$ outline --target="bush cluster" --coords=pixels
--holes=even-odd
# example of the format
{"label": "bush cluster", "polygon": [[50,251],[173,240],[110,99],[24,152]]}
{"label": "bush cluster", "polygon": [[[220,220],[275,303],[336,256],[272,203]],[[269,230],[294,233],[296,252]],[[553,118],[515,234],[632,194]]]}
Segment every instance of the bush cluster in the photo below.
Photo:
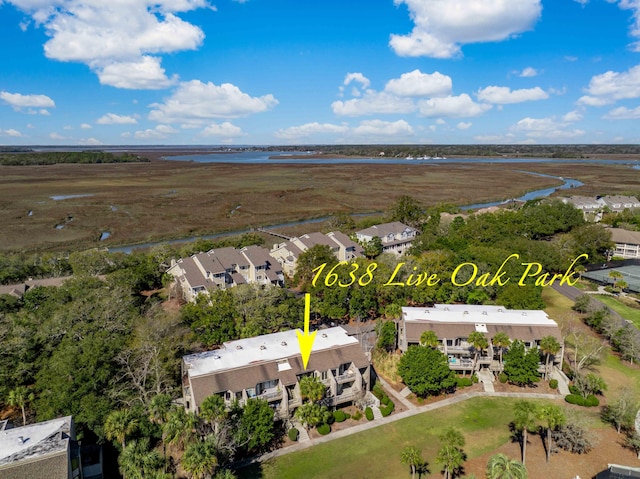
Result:
{"label": "bush cluster", "polygon": [[291,428],[290,430],[289,428],[288,435],[289,439],[293,441],[297,441],[299,437],[299,430],[296,428]]}
{"label": "bush cluster", "polygon": [[362,412],[359,410],[357,410],[352,417],[353,419],[357,421],[361,419],[362,417]]}
{"label": "bush cluster", "polygon": [[565,397],[565,401],[571,404],[587,407],[595,407],[599,405],[599,401],[597,397],[593,395],[589,395],[585,398],[579,395],[575,394],[570,394]]}
{"label": "bush cluster", "polygon": [[320,424],[317,428],[318,433],[322,435],[326,435],[330,433],[331,432],[331,428],[330,425],[326,424]]}
{"label": "bush cluster", "polygon": [[365,409],[365,414],[366,418],[370,421],[374,419],[374,416],[373,411],[370,406]]}
{"label": "bush cluster", "polygon": [[503,372],[502,371],[499,375],[499,379],[500,383],[505,384],[508,380],[508,376]]}
{"label": "bush cluster", "polygon": [[341,410],[337,410],[333,412],[333,415],[335,422],[339,422],[337,423],[343,422],[347,419],[347,415]]}
{"label": "bush cluster", "polygon": [[462,388],[472,386],[473,382],[471,378],[463,377],[459,377],[457,378],[456,379],[456,387],[458,388]]}
{"label": "bush cluster", "polygon": [[552,389],[557,389],[558,387],[558,380],[554,379],[551,379],[549,382],[549,387]]}
{"label": "bush cluster", "polygon": [[381,401],[381,403],[380,410],[383,417],[387,417],[389,415],[394,411],[395,407],[395,405],[387,395],[385,393],[385,395]]}

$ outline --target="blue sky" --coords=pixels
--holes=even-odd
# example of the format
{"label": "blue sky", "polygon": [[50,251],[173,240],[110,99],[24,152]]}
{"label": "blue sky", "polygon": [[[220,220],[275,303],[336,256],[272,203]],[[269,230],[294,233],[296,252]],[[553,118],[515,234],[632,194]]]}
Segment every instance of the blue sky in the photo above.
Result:
{"label": "blue sky", "polygon": [[111,0],[0,0],[0,144],[100,145],[127,144],[234,144],[443,143],[640,143],[640,0],[351,0],[312,2],[296,0]]}

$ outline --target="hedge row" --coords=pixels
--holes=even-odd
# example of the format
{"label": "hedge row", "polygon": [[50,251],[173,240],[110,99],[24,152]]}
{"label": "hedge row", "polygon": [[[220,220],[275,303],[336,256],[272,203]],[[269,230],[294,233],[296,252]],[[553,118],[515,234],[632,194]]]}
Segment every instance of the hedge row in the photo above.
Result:
{"label": "hedge row", "polygon": [[595,407],[599,405],[599,401],[597,397],[593,395],[587,395],[586,399],[579,395],[574,394],[570,394],[565,397],[565,401],[571,404],[587,407]]}

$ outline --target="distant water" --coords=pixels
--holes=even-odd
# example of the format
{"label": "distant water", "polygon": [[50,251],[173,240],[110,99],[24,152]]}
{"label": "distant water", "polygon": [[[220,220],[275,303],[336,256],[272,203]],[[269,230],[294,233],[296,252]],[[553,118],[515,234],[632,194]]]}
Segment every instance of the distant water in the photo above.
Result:
{"label": "distant water", "polygon": [[[271,164],[384,164],[441,165],[461,163],[484,163],[489,164],[520,163],[524,164],[531,163],[571,163],[582,162],[594,164],[618,164],[640,166],[640,162],[631,160],[593,160],[571,159],[535,158],[488,158],[484,157],[472,158],[454,158],[421,160],[415,159],[378,157],[372,158],[291,158],[293,156],[302,156],[316,154],[312,152],[252,151],[244,151],[242,152],[184,155],[178,156],[166,156],[164,160],[185,161],[191,161],[201,163]],[[280,156],[282,158],[270,158]]]}

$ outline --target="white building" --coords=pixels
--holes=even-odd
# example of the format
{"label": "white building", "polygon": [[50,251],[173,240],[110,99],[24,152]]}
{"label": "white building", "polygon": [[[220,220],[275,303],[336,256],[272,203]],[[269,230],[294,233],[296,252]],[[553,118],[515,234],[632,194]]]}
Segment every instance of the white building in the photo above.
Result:
{"label": "white building", "polygon": [[356,232],[356,237],[360,243],[370,242],[375,237],[380,238],[382,243],[382,253],[391,253],[399,256],[406,252],[411,247],[412,243],[418,232],[417,230],[406,225],[400,222],[391,222],[370,227]]}

